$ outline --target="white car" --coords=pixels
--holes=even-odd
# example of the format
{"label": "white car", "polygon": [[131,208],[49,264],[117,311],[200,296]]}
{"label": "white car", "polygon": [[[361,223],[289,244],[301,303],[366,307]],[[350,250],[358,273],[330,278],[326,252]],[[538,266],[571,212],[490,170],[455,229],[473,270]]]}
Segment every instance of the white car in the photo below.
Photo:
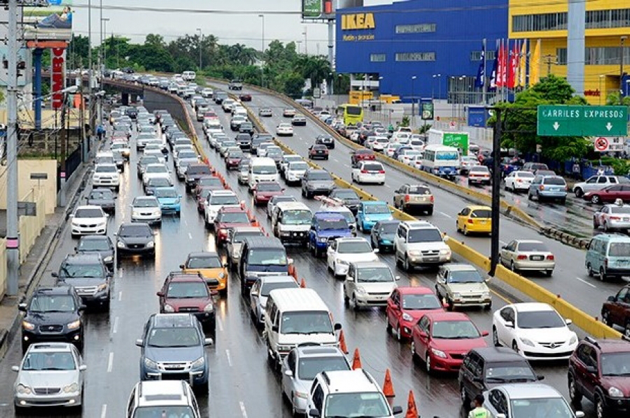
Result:
{"label": "white car", "polygon": [[410,166],[420,170],[422,170],[423,166],[423,155],[421,154],[422,155],[417,155],[411,160],[409,164]]}
{"label": "white car", "polygon": [[392,143],[390,142],[384,150],[384,154],[388,156],[389,157],[393,157],[393,156],[398,149],[398,148],[402,147],[402,144],[396,143]]}
{"label": "white car", "polygon": [[475,156],[469,156],[463,156],[461,157],[460,170],[460,174],[463,175],[467,175],[469,170],[471,167],[480,165],[479,161],[478,160]]}
{"label": "white car", "polygon": [[409,165],[410,160],[416,156],[422,154],[422,152],[420,151],[414,150],[412,149],[402,150],[401,152],[398,156],[398,161],[402,162],[403,163]]}
{"label": "white car", "polygon": [[268,148],[276,145],[272,142],[266,142],[259,145],[256,150],[256,156],[259,157],[266,157],[267,153],[267,148]]}
{"label": "white car", "polygon": [[101,235],[105,235],[107,232],[107,224],[108,216],[100,206],[86,205],[77,207],[73,214],[71,216],[71,236],[77,236],[94,234]]}
{"label": "white car", "polygon": [[363,306],[387,306],[390,295],[397,287],[396,281],[401,278],[398,276],[394,276],[390,268],[383,262],[378,261],[376,262],[351,262],[344,284],[344,299],[347,305],[351,305],[355,310]]}
{"label": "white car", "polygon": [[493,314],[493,342],[495,346],[505,346],[510,347],[529,360],[566,360],[571,356],[578,343],[578,338],[575,332],[571,331],[568,327],[572,321],[563,319],[554,308],[547,304],[541,303],[516,303],[504,307]]}
{"label": "white car", "polygon": [[423,140],[419,139],[412,138],[410,141],[409,145],[411,146],[413,150],[419,151],[423,151],[424,147],[425,147],[425,143]]}
{"label": "white car", "polygon": [[162,220],[162,212],[160,208],[160,204],[157,198],[153,196],[139,196],[135,197],[131,205],[131,222],[145,222],[151,224],[159,224]]}
{"label": "white car", "polygon": [[300,155],[294,154],[286,154],[288,155],[284,155],[282,160],[280,163],[280,171],[284,177],[285,170],[291,162],[299,161],[303,161],[302,157]]}
{"label": "white car", "polygon": [[170,171],[166,165],[157,163],[158,164],[148,164],[145,169],[143,175],[142,180],[143,178],[143,184],[147,184],[148,180],[151,178],[163,177],[168,179],[172,182]]}
{"label": "white car", "polygon": [[469,184],[491,184],[491,175],[489,170],[487,166],[480,165],[474,166],[469,168],[467,179]]}
{"label": "white car", "polygon": [[208,195],[205,206],[205,211],[204,215],[206,227],[209,228],[213,228],[215,220],[219,210],[224,206],[231,207],[240,207],[241,203],[238,199],[237,195],[232,190],[213,190]]}
{"label": "white car", "polygon": [[379,249],[372,249],[371,245],[367,239],[360,237],[349,237],[347,238],[339,238],[331,242],[327,249],[326,257],[328,269],[333,272],[334,277],[344,276],[347,274],[350,262],[362,262],[360,261],[371,262],[378,261],[377,253]]}
{"label": "white car", "polygon": [[377,136],[374,140],[371,147],[374,151],[381,152],[383,152],[385,148],[389,143],[389,139],[385,136]]}
{"label": "white car", "polygon": [[512,171],[505,179],[505,189],[514,192],[524,191],[524,192],[528,191],[533,180],[535,176],[532,172],[528,171]]}
{"label": "white car", "polygon": [[294,162],[290,162],[285,170],[284,175],[285,180],[287,184],[301,183],[302,179],[308,168],[308,164],[303,161],[296,161]]}
{"label": "white car", "polygon": [[163,154],[161,150],[157,149],[151,149],[147,146],[144,150],[143,155],[153,155],[157,158],[160,163],[164,164],[166,163],[166,159],[165,154]]}
{"label": "white car", "polygon": [[119,170],[115,164],[96,164],[94,170],[92,178],[93,187],[107,187],[114,188],[119,191],[120,183],[120,179]]}
{"label": "white car", "polygon": [[276,135],[281,136],[293,136],[294,130],[293,131],[293,126],[289,123],[282,123],[277,126],[276,131]]}
{"label": "white car", "polygon": [[353,182],[361,183],[361,184],[365,183],[384,184],[385,182],[385,171],[383,166],[380,162],[368,161],[361,161],[358,166],[352,169],[351,178]]}

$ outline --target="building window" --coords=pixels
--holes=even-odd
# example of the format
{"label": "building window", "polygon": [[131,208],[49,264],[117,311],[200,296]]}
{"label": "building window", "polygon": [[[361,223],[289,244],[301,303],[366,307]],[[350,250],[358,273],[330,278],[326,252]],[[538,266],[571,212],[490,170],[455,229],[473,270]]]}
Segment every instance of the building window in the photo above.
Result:
{"label": "building window", "polygon": [[557,64],[558,65],[567,65],[567,48],[557,48],[556,50]]}
{"label": "building window", "polygon": [[[550,31],[557,30],[567,30],[568,13],[564,12],[559,13],[551,13],[528,15],[521,15],[513,16],[512,27],[512,32]],[[587,11],[585,25],[586,29],[617,28],[621,28],[630,27],[630,9],[599,10]]]}
{"label": "building window", "polygon": [[[481,61],[481,52],[483,51],[472,51],[471,54],[471,58],[470,56],[471,61]],[[486,53],[486,61],[491,61],[495,59],[495,50],[487,50]]]}
{"label": "building window", "polygon": [[396,53],[395,57],[396,61],[435,61],[435,52],[413,52],[409,53]]}
{"label": "building window", "polygon": [[586,29],[613,28],[626,27],[630,27],[630,9],[615,9],[611,10],[602,10],[586,11]]}
{"label": "building window", "polygon": [[[585,48],[585,65],[620,65],[621,62],[620,57],[621,48],[617,46],[612,47],[589,47]],[[559,48],[555,51],[558,58],[558,65],[567,65],[568,59],[567,52],[567,48]],[[630,47],[624,47],[624,62],[630,63]]]}
{"label": "building window", "polygon": [[395,33],[398,34],[421,33],[436,32],[436,24],[415,24],[413,25],[396,25],[395,29]]}
{"label": "building window", "polygon": [[370,54],[370,62],[385,62],[386,60],[386,54],[382,53],[383,54]]}

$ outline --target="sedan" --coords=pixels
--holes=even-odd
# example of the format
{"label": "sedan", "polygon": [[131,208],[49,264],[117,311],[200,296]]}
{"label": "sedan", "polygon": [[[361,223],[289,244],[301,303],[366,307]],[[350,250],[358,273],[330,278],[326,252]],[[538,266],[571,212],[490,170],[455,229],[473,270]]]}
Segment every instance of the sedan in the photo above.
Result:
{"label": "sedan", "polygon": [[534,174],[528,171],[512,171],[505,179],[505,189],[513,192],[514,193],[527,191],[529,189],[530,185],[534,178]]}
{"label": "sedan", "polygon": [[100,206],[104,211],[109,212],[114,212],[116,207],[116,196],[112,190],[107,188],[96,188],[91,191],[87,198],[87,204],[91,206]]}
{"label": "sedan", "polygon": [[491,182],[491,177],[490,172],[487,166],[477,165],[479,166],[473,166],[469,168],[467,179],[469,184],[485,184],[489,185]]}
{"label": "sedan", "polygon": [[626,201],[630,200],[630,185],[623,185],[619,184],[610,186],[598,191],[592,191],[586,192],[583,196],[584,200],[586,200],[594,204],[608,203],[612,203],[619,199]]}
{"label": "sedan", "polygon": [[273,211],[277,204],[283,202],[296,202],[297,200],[294,196],[284,195],[275,195],[277,196],[272,196],[268,202],[266,212],[268,218],[271,219],[272,217]]}
{"label": "sedan", "polygon": [[272,109],[268,108],[263,108],[259,109],[258,115],[261,117],[272,117],[273,115]]}
{"label": "sedan", "polygon": [[289,117],[291,118],[295,116],[296,114],[296,110],[293,108],[285,108],[283,111],[283,117]]}
{"label": "sedan", "polygon": [[264,313],[266,310],[267,302],[270,292],[277,289],[298,288],[299,285],[293,276],[283,275],[261,275],[253,284],[249,295],[250,301],[250,307],[251,313],[256,321],[257,326],[262,326],[264,323]]}
{"label": "sedan", "polygon": [[328,147],[322,144],[317,144],[309,146],[308,157],[311,160],[315,159],[319,159],[328,160],[329,156],[329,152]]}
{"label": "sedan", "polygon": [[475,156],[463,156],[462,158],[461,156],[460,173],[462,175],[467,175],[470,168],[474,166],[478,166],[480,164]]}
{"label": "sedan", "polygon": [[131,222],[145,222],[149,224],[160,224],[162,221],[162,212],[160,208],[160,204],[157,198],[153,196],[140,196],[133,199],[131,206]]}
{"label": "sedan", "polygon": [[71,234],[73,237],[77,236],[93,234],[104,235],[107,233],[107,224],[108,216],[100,206],[78,206],[71,216]]}
{"label": "sedan", "polygon": [[284,189],[279,183],[275,182],[259,182],[253,189],[253,197],[255,205],[259,205],[267,203],[272,197],[281,195],[284,193]]}
{"label": "sedan", "polygon": [[252,96],[249,94],[244,93],[239,95],[239,100],[243,102],[248,102],[252,101]]}
{"label": "sedan", "polygon": [[316,138],[316,144],[321,144],[325,145],[330,149],[334,149],[335,147],[335,141],[333,137],[329,135],[323,134],[322,135],[318,135]]}
{"label": "sedan", "polygon": [[630,205],[618,204],[606,204],[593,214],[593,228],[597,229],[597,228],[602,227],[607,232],[614,230],[630,230]]}
{"label": "sedan", "polygon": [[500,260],[503,265],[510,268],[512,271],[517,272],[524,270],[542,271],[547,275],[551,276],[555,267],[555,257],[543,242],[535,240],[513,240],[501,249],[500,254]]}
{"label": "sedan", "polygon": [[568,327],[572,321],[563,319],[552,306],[542,303],[516,303],[504,307],[493,314],[493,342],[495,346],[505,346],[510,347],[529,360],[566,360],[571,356],[578,343],[578,338],[575,332],[571,331]]}
{"label": "sedan", "polygon": [[293,136],[294,132],[293,127],[290,123],[282,123],[277,126],[276,131],[276,135],[279,136]]}
{"label": "sedan", "polygon": [[294,126],[305,126],[306,124],[306,118],[304,115],[300,114],[295,114],[292,119],[291,124]]}
{"label": "sedan", "polygon": [[352,182],[356,182],[362,184],[367,183],[371,183],[383,185],[385,182],[385,171],[383,165],[379,162],[365,161],[361,161],[354,167],[353,167],[351,175]]}
{"label": "sedan", "polygon": [[387,331],[394,334],[397,340],[400,341],[411,337],[412,329],[423,315],[431,311],[443,311],[443,305],[433,291],[429,288],[421,286],[409,286],[407,287],[399,287],[393,291],[387,301],[386,313],[387,319]]}
{"label": "sedan", "polygon": [[370,232],[370,239],[372,247],[379,250],[381,252],[394,250],[394,241],[397,229],[400,221],[396,220],[389,220],[385,221],[377,221]]}
{"label": "sedan", "polygon": [[371,261],[378,261],[378,249],[372,249],[371,245],[365,238],[359,237],[350,237],[348,238],[339,238],[329,243],[326,254],[328,269],[332,272],[335,277],[341,277],[347,274],[350,262]]}
{"label": "sedan", "polygon": [[231,150],[229,151],[228,151],[225,158],[226,166],[228,170],[237,168],[244,156],[243,152],[240,150]]}
{"label": "sedan", "polygon": [[132,255],[147,255],[148,257],[155,258],[155,244],[154,233],[148,224],[144,223],[123,223],[120,226],[116,235],[116,244],[118,259],[123,255],[127,254]]}
{"label": "sedan", "polygon": [[375,152],[371,150],[367,149],[356,149],[358,150],[354,150],[351,154],[351,163],[353,167],[357,165],[360,161],[371,160],[375,160],[376,158]]}
{"label": "sedan", "polygon": [[98,254],[109,269],[113,271],[114,261],[114,246],[110,238],[105,235],[87,235],[81,237],[75,249],[77,254]]}

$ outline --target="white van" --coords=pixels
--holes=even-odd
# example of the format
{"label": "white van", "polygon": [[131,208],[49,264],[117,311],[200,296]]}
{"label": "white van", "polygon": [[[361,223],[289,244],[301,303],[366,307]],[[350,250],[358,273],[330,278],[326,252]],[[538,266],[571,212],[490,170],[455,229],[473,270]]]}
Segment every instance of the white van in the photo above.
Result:
{"label": "white van", "polygon": [[294,348],[303,343],[316,343],[321,345],[338,347],[338,341],[334,331],[341,329],[341,324],[333,324],[330,310],[315,290],[306,288],[298,288],[294,289],[279,289],[270,291],[264,318],[264,328],[263,337],[266,341],[269,357],[275,361],[279,367],[283,358]]}
{"label": "white van", "polygon": [[275,162],[273,159],[264,157],[256,157],[251,160],[249,168],[248,179],[248,185],[250,192],[257,183],[267,181],[279,181],[278,170]]}
{"label": "white van", "polygon": [[192,81],[196,79],[196,73],[193,71],[184,71],[182,75],[183,80],[188,81]]}
{"label": "white van", "polygon": [[274,208],[271,221],[273,234],[277,237],[284,243],[288,242],[306,245],[312,221],[312,212],[303,202],[280,202]]}

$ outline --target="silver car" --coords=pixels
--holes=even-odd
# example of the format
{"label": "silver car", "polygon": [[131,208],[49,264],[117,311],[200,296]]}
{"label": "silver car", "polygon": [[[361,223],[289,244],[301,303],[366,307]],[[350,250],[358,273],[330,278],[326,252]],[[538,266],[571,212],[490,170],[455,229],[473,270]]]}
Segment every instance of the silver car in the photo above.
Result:
{"label": "silver car", "polygon": [[86,369],[80,354],[76,347],[72,344],[66,343],[37,343],[29,346],[20,366],[13,366],[12,370],[18,373],[14,386],[14,403],[16,414],[23,408],[32,407],[76,407],[80,409],[83,401],[83,386],[84,378],[83,373]]}
{"label": "silver car", "polygon": [[228,232],[226,247],[228,260],[228,265],[230,269],[236,269],[239,263],[244,239],[248,237],[265,236],[264,232],[258,227],[234,227],[236,228],[229,229]]}
{"label": "silver car", "polygon": [[535,240],[513,240],[500,250],[500,260],[502,264],[515,272],[524,270],[533,271],[539,271],[543,272],[549,276],[551,276],[555,267],[555,257],[543,242]]}
{"label": "silver car", "polygon": [[611,230],[630,230],[630,205],[618,204],[606,204],[593,214],[593,226],[595,229],[602,227],[607,232]]}
{"label": "silver car", "polygon": [[299,286],[296,280],[292,276],[285,275],[281,276],[260,276],[252,286],[250,293],[250,308],[257,325],[262,325],[264,320],[264,314],[267,304],[267,300],[271,291],[277,289],[294,288],[298,288]]}
{"label": "silver car", "polygon": [[267,205],[266,214],[267,212],[267,218],[270,219],[272,218],[273,211],[278,203],[283,202],[296,202],[297,200],[294,196],[282,195],[278,195],[276,196],[272,196]]}
{"label": "silver car", "polygon": [[573,412],[569,404],[557,390],[550,386],[543,384],[542,383],[521,383],[507,384],[495,387],[484,393],[484,402],[483,406],[489,411],[488,417],[492,418],[507,417],[533,417],[576,418],[584,417],[584,413],[580,411]]}
{"label": "silver car", "polygon": [[292,408],[293,416],[306,413],[307,403],[310,388],[317,374],[324,371],[350,370],[350,365],[347,359],[343,353],[339,348],[330,346],[304,345],[293,349],[284,359],[281,366],[282,388],[284,394],[291,404]]}

